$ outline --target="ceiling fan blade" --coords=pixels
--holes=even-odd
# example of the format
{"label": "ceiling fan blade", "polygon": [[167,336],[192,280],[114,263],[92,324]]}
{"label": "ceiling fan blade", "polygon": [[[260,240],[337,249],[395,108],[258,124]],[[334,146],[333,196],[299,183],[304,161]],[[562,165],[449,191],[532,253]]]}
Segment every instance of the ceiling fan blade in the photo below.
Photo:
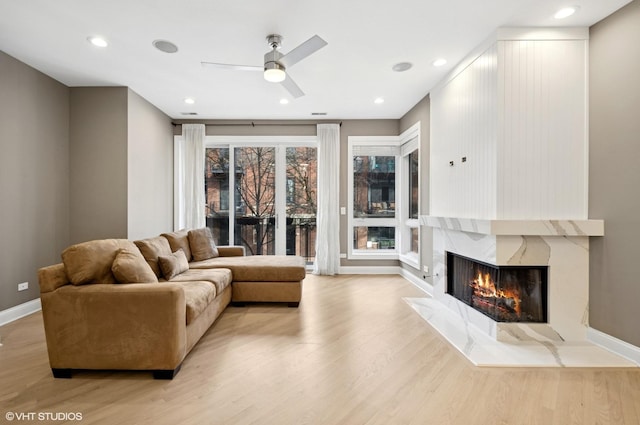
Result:
{"label": "ceiling fan blade", "polygon": [[290,93],[292,97],[297,98],[304,96],[305,94],[299,87],[291,78],[289,74],[287,74],[286,78],[280,84]]}
{"label": "ceiling fan blade", "polygon": [[279,62],[283,64],[285,67],[289,67],[295,64],[328,44],[327,42],[317,35],[315,35],[309,39],[298,46],[279,59]]}
{"label": "ceiling fan blade", "polygon": [[209,67],[221,69],[226,69],[246,71],[264,71],[264,67],[262,66],[241,65],[231,64],[227,64],[208,62],[203,62],[200,64],[204,67]]}

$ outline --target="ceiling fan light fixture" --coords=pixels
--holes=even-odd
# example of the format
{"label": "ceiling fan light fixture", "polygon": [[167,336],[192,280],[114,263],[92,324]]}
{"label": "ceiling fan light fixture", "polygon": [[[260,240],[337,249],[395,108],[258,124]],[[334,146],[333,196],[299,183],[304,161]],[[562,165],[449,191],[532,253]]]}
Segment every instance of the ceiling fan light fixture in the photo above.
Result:
{"label": "ceiling fan light fixture", "polygon": [[276,62],[269,62],[264,65],[264,79],[270,82],[275,82],[275,83],[284,81],[286,77],[285,68],[280,64]]}

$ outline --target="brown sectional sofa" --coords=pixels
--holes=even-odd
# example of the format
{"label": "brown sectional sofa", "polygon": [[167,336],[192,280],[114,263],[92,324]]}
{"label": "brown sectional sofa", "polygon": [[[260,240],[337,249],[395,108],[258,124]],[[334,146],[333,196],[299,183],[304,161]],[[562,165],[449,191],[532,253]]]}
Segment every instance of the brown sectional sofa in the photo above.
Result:
{"label": "brown sectional sofa", "polygon": [[84,369],[107,370],[151,370],[156,379],[172,379],[179,370],[184,358],[230,303],[263,302],[283,302],[296,308],[301,300],[302,282],[306,274],[304,258],[291,256],[245,256],[243,247],[204,246],[206,252],[216,251],[218,255],[204,260],[195,240],[189,240],[193,232],[181,231],[133,242],[119,239],[97,240],[71,246],[62,253],[63,263],[41,268],[39,274],[42,308],[50,364],[54,377],[70,377],[73,370]]}

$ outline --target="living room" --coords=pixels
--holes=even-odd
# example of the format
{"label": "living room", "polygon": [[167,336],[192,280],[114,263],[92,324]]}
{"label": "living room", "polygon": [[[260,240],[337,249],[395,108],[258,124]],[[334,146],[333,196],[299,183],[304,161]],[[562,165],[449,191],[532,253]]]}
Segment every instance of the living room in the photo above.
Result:
{"label": "living room", "polygon": [[[103,238],[139,239],[174,230],[174,137],[182,134],[181,123],[205,123],[207,136],[316,136],[316,123],[340,123],[340,206],[349,206],[349,138],[396,138],[420,123],[420,172],[426,182],[431,163],[432,92],[419,93],[408,109],[385,118],[263,119],[257,116],[193,119],[168,114],[128,86],[67,86],[21,61],[4,33],[0,31],[0,107],[2,148],[0,194],[3,200],[2,232],[12,247],[0,259],[0,316],[6,324],[0,328],[0,360],[9,366],[1,372],[3,412],[84,412],[83,420],[91,422],[128,421],[113,405],[122,405],[135,423],[163,421],[151,412],[156,409],[175,421],[188,415],[159,407],[162,401],[178,410],[204,409],[192,418],[192,423],[421,423],[433,418],[448,423],[486,423],[491,418],[509,423],[568,423],[571,408],[587,423],[594,411],[579,406],[582,402],[607,406],[597,412],[602,423],[638,423],[638,372],[632,369],[571,371],[552,369],[497,370],[474,367],[405,304],[389,306],[386,297],[397,299],[419,297],[434,286],[433,233],[427,225],[420,225],[420,255],[417,267],[398,260],[350,258],[347,254],[352,241],[347,215],[340,215],[341,276],[327,277],[309,275],[300,310],[310,316],[296,316],[287,309],[264,305],[250,311],[229,308],[192,353],[180,375],[166,387],[142,374],[88,372],[61,383],[50,375],[39,309],[38,269],[60,262],[61,251],[74,243]],[[634,191],[640,177],[634,164],[639,86],[640,56],[634,44],[640,33],[640,3],[635,0],[589,24],[588,77],[588,219],[604,220],[604,236],[589,236],[588,338],[639,363],[640,335],[634,322],[640,287],[635,284],[634,241],[638,231]],[[307,354],[324,374],[328,372],[314,347],[328,342],[312,337],[296,344],[307,344],[307,351],[289,352],[267,344],[270,336],[283,343],[288,332],[302,333],[332,325],[337,332],[328,337],[344,342],[350,338],[362,344],[354,357],[336,351],[334,377],[297,375]],[[548,408],[538,412],[535,402],[524,405],[530,416],[519,418],[513,408],[493,415],[479,406],[462,413],[461,400],[452,400],[458,385],[465,386],[470,379],[477,390],[485,379],[506,400],[528,395]],[[250,368],[246,373],[256,380],[236,377],[243,369],[207,370],[212,376],[199,376],[198,369],[205,370],[209,353],[216,358],[242,354],[242,346],[255,350],[244,354],[244,366],[268,355],[267,368],[282,372],[281,376]],[[439,183],[432,181],[420,186],[420,216],[429,216],[430,187]],[[363,363],[355,375],[340,382],[340,360]],[[254,402],[242,394],[243,386],[257,385],[266,395]],[[425,370],[431,370],[424,381],[406,381],[404,376]],[[608,386],[615,395],[607,401],[597,399],[603,386]],[[522,379],[532,383],[532,393],[516,391]],[[380,327],[376,334],[349,311]],[[208,395],[224,405],[204,408]],[[375,392],[365,390],[371,376],[376,377]],[[229,413],[219,422],[213,416],[226,408]],[[543,396],[543,388],[552,388],[558,397]],[[16,284],[29,281],[28,290],[17,291]],[[294,362],[291,366],[278,363],[278,355]],[[214,393],[228,390],[228,399],[218,399]],[[368,297],[371,290],[371,306],[354,299]],[[223,339],[237,331],[243,339]],[[375,345],[371,335],[388,338]],[[376,318],[367,308],[385,313]],[[86,390],[97,398],[81,397]],[[99,390],[103,385],[116,397]],[[315,389],[318,395],[317,404],[311,399]],[[581,14],[590,4],[582,2]],[[571,382],[576,375],[583,384]],[[507,384],[498,390],[499,379]],[[341,412],[334,404],[346,406]]]}

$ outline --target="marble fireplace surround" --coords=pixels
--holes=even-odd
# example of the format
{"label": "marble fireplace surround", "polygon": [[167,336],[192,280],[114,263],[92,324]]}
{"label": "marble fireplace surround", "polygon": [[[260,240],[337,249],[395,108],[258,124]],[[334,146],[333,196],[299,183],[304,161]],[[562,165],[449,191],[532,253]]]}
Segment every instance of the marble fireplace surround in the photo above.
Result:
{"label": "marble fireplace surround", "polygon": [[[587,341],[589,290],[589,236],[604,236],[604,222],[600,220],[488,220],[465,218],[422,216],[420,224],[434,228],[433,298],[406,300],[412,307],[476,365],[503,366],[638,366]],[[446,255],[447,251],[498,266],[548,266],[548,323],[499,323],[446,293]]]}

